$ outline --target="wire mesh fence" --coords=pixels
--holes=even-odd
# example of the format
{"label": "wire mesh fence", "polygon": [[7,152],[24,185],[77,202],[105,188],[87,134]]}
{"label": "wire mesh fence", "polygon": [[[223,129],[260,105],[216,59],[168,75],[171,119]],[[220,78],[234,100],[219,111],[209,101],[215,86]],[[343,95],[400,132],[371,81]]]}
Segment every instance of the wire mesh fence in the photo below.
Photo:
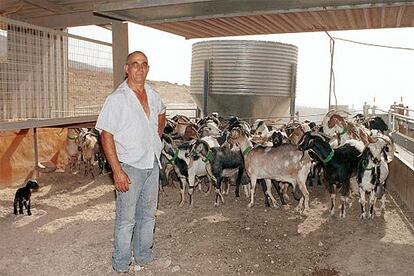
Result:
{"label": "wire mesh fence", "polygon": [[32,119],[42,119],[61,118],[97,114],[106,97],[113,89],[112,70],[112,48],[111,44],[28,24],[3,17],[0,17],[0,121],[16,121]]}

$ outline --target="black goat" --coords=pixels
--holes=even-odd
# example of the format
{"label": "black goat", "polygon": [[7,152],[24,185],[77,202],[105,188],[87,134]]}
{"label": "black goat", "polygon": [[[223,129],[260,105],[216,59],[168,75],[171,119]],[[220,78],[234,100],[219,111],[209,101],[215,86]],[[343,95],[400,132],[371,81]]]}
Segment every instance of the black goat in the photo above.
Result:
{"label": "black goat", "polygon": [[302,150],[308,150],[314,154],[310,154],[311,158],[315,159],[323,164],[324,180],[327,181],[327,187],[331,196],[331,215],[334,214],[336,194],[337,187],[341,189],[341,210],[340,217],[345,217],[345,204],[348,200],[351,186],[350,181],[351,177],[356,175],[358,166],[362,152],[364,148],[362,142],[354,140],[349,140],[341,147],[333,149],[323,136],[310,132],[306,132],[298,146]]}
{"label": "black goat", "polygon": [[[185,190],[186,186],[188,186],[188,166],[189,152],[191,148],[192,144],[188,142],[181,144],[177,146],[169,135],[163,134],[162,138],[163,144],[163,148],[162,153],[165,157],[173,166],[174,171],[179,178],[180,186],[180,190],[181,198],[179,206],[183,206],[184,202],[184,198]],[[169,175],[160,176],[168,178]]]}
{"label": "black goat", "polygon": [[383,133],[388,130],[388,126],[381,117],[375,116],[377,117],[372,117],[367,120],[366,121],[364,124],[367,128],[373,130],[373,129],[378,130],[382,133]]}
{"label": "black goat", "polygon": [[19,214],[23,214],[23,206],[27,209],[27,213],[29,216],[32,215],[30,208],[31,200],[31,194],[32,190],[38,189],[39,187],[37,180],[30,180],[26,183],[25,187],[19,188],[16,192],[14,202],[14,214],[17,215],[17,204],[19,204]]}
{"label": "black goat", "polygon": [[236,197],[240,197],[240,185],[242,176],[244,169],[244,161],[241,152],[238,150],[231,150],[228,146],[215,147],[210,149],[205,141],[198,140],[194,146],[193,150],[193,154],[200,156],[204,159],[206,163],[206,167],[208,174],[213,180],[216,191],[215,206],[219,206],[219,197],[224,204],[224,199],[221,193],[221,186],[223,177],[228,177],[232,174],[237,173],[236,185],[236,189],[235,191]]}

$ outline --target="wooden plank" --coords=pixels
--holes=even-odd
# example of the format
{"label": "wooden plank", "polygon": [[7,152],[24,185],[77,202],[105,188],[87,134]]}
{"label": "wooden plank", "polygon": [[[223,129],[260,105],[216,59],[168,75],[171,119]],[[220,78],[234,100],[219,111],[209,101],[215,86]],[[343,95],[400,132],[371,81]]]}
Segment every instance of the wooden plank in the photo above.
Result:
{"label": "wooden plank", "polygon": [[21,129],[37,128],[54,127],[67,127],[72,125],[81,124],[88,124],[95,123],[97,119],[98,115],[86,115],[88,116],[69,117],[65,118],[45,119],[38,119],[28,120],[16,122],[0,122],[0,131],[16,130]]}
{"label": "wooden plank", "polygon": [[26,21],[32,24],[46,27],[56,29],[79,26],[92,25],[98,25],[107,24],[111,23],[115,21],[104,17],[95,16],[92,11],[88,11],[84,12],[78,12],[69,14],[53,15],[39,17],[35,17],[27,18]]}
{"label": "wooden plank", "polygon": [[410,152],[414,154],[414,139],[410,137],[399,132],[393,132],[392,135],[393,140],[394,138],[394,142],[404,148]]}
{"label": "wooden plank", "polygon": [[395,27],[400,27],[401,25],[401,24],[403,17],[405,9],[405,7],[403,6],[401,7],[399,7],[396,20],[396,24]]}
{"label": "wooden plank", "polygon": [[46,0],[22,0],[25,2],[37,7],[56,13],[64,13],[71,12],[71,10],[64,7],[58,4],[56,4],[53,2]]}

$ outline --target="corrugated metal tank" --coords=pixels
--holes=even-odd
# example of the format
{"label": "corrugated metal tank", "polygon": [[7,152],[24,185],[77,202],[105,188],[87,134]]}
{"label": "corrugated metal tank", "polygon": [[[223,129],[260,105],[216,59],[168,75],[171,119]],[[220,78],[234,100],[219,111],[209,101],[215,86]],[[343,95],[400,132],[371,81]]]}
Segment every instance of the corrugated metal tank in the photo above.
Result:
{"label": "corrugated metal tank", "polygon": [[191,86],[191,94],[199,107],[203,110],[204,68],[205,60],[210,60],[209,71],[209,82],[208,113],[217,112],[222,116],[235,115],[244,118],[263,118],[289,115],[290,111],[291,99],[294,101],[296,85],[296,71],[298,48],[293,45],[274,42],[239,40],[215,40],[195,43],[192,47]]}

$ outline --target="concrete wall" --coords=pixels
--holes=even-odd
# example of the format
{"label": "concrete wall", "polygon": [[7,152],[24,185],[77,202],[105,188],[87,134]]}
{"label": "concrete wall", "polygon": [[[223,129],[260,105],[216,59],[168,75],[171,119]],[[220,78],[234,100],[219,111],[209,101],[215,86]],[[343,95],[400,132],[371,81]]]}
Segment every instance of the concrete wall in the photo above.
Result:
{"label": "concrete wall", "polygon": [[396,192],[403,201],[410,209],[412,211],[414,211],[414,171],[412,167],[408,163],[404,162],[397,156],[390,164],[390,173],[387,184],[390,189]]}

